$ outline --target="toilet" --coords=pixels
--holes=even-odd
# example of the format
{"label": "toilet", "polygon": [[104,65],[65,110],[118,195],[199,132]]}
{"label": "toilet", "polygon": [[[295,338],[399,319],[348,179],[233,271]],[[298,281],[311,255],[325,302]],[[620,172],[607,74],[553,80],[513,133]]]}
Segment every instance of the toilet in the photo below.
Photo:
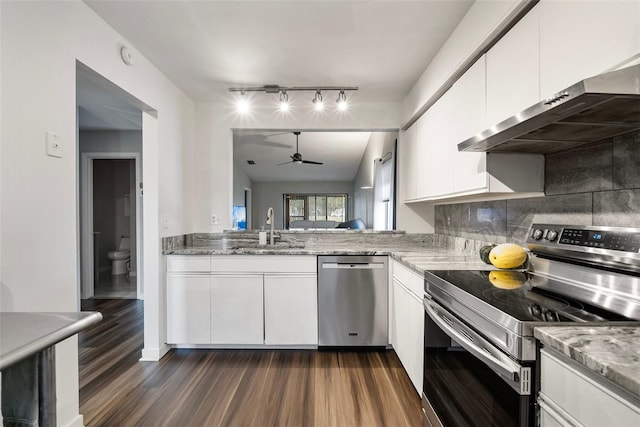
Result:
{"label": "toilet", "polygon": [[128,274],[130,269],[130,238],[126,236],[122,236],[119,243],[117,250],[108,252],[107,256],[112,262],[111,275],[114,276],[125,274]]}

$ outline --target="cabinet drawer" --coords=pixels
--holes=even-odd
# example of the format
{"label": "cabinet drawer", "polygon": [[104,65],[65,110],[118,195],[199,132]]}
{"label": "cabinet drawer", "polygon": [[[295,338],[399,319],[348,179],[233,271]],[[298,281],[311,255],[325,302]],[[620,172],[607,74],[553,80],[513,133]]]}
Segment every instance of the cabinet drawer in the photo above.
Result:
{"label": "cabinet drawer", "polygon": [[304,256],[300,255],[240,255],[236,256],[232,255],[211,256],[211,271],[216,272],[250,272],[263,273],[276,272],[299,273],[315,273],[317,269],[317,257],[308,255]]}
{"label": "cabinet drawer", "polygon": [[168,272],[210,272],[211,268],[211,257],[207,255],[206,256],[196,255],[168,255],[166,267]]}
{"label": "cabinet drawer", "polygon": [[602,382],[594,380],[594,375],[567,358],[560,358],[546,350],[541,350],[541,391],[545,396],[578,422],[585,426],[637,426],[640,419],[640,407],[615,391],[606,384],[606,379],[602,378]]}
{"label": "cabinet drawer", "polygon": [[404,266],[399,262],[394,260],[393,265],[393,278],[401,283],[419,297],[424,294],[424,278],[409,268]]}

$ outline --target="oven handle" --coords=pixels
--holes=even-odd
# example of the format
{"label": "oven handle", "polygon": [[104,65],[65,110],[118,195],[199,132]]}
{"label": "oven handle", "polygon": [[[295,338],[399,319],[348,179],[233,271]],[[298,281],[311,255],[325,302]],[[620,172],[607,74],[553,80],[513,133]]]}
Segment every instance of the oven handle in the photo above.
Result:
{"label": "oven handle", "polygon": [[[425,310],[431,319],[450,337],[497,373],[512,381],[516,382],[520,380],[520,375],[522,367],[497,350],[493,351],[499,355],[491,354],[489,348],[493,348],[489,343],[483,340],[484,348],[479,347],[475,344],[467,337],[468,333],[461,333],[457,331],[445,320],[441,316],[437,311],[446,311],[432,300],[425,299],[424,304]],[[447,318],[448,322],[452,320]]]}

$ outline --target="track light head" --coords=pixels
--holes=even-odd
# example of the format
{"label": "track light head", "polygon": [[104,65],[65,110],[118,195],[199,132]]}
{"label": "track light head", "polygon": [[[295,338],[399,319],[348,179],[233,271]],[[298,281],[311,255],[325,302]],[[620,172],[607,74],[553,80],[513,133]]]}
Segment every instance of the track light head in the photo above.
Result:
{"label": "track light head", "polygon": [[344,90],[340,90],[338,97],[336,101],[338,110],[341,111],[345,111],[348,107],[348,105],[346,95]]}
{"label": "track light head", "polygon": [[250,109],[250,105],[246,92],[243,91],[238,99],[236,104],[237,110],[241,113],[247,113]]}
{"label": "track light head", "polygon": [[324,103],[322,95],[320,90],[316,90],[316,92],[313,100],[314,108],[317,111],[322,111],[324,107]]}
{"label": "track light head", "polygon": [[289,104],[288,95],[285,89],[280,91],[279,100],[279,109],[281,112],[285,112],[289,111],[290,106]]}

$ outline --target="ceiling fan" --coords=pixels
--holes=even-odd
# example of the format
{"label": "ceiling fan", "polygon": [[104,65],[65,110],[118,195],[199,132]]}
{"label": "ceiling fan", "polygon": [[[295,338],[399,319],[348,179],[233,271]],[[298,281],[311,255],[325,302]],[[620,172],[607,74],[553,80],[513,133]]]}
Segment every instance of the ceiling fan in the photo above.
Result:
{"label": "ceiling fan", "polygon": [[292,132],[296,137],[296,152],[292,155],[289,157],[293,160],[290,161],[278,164],[278,166],[281,165],[292,163],[299,164],[308,164],[321,165],[324,163],[320,162],[313,161],[307,160],[303,160],[302,156],[299,152],[298,145],[298,138],[301,132],[297,131]]}

